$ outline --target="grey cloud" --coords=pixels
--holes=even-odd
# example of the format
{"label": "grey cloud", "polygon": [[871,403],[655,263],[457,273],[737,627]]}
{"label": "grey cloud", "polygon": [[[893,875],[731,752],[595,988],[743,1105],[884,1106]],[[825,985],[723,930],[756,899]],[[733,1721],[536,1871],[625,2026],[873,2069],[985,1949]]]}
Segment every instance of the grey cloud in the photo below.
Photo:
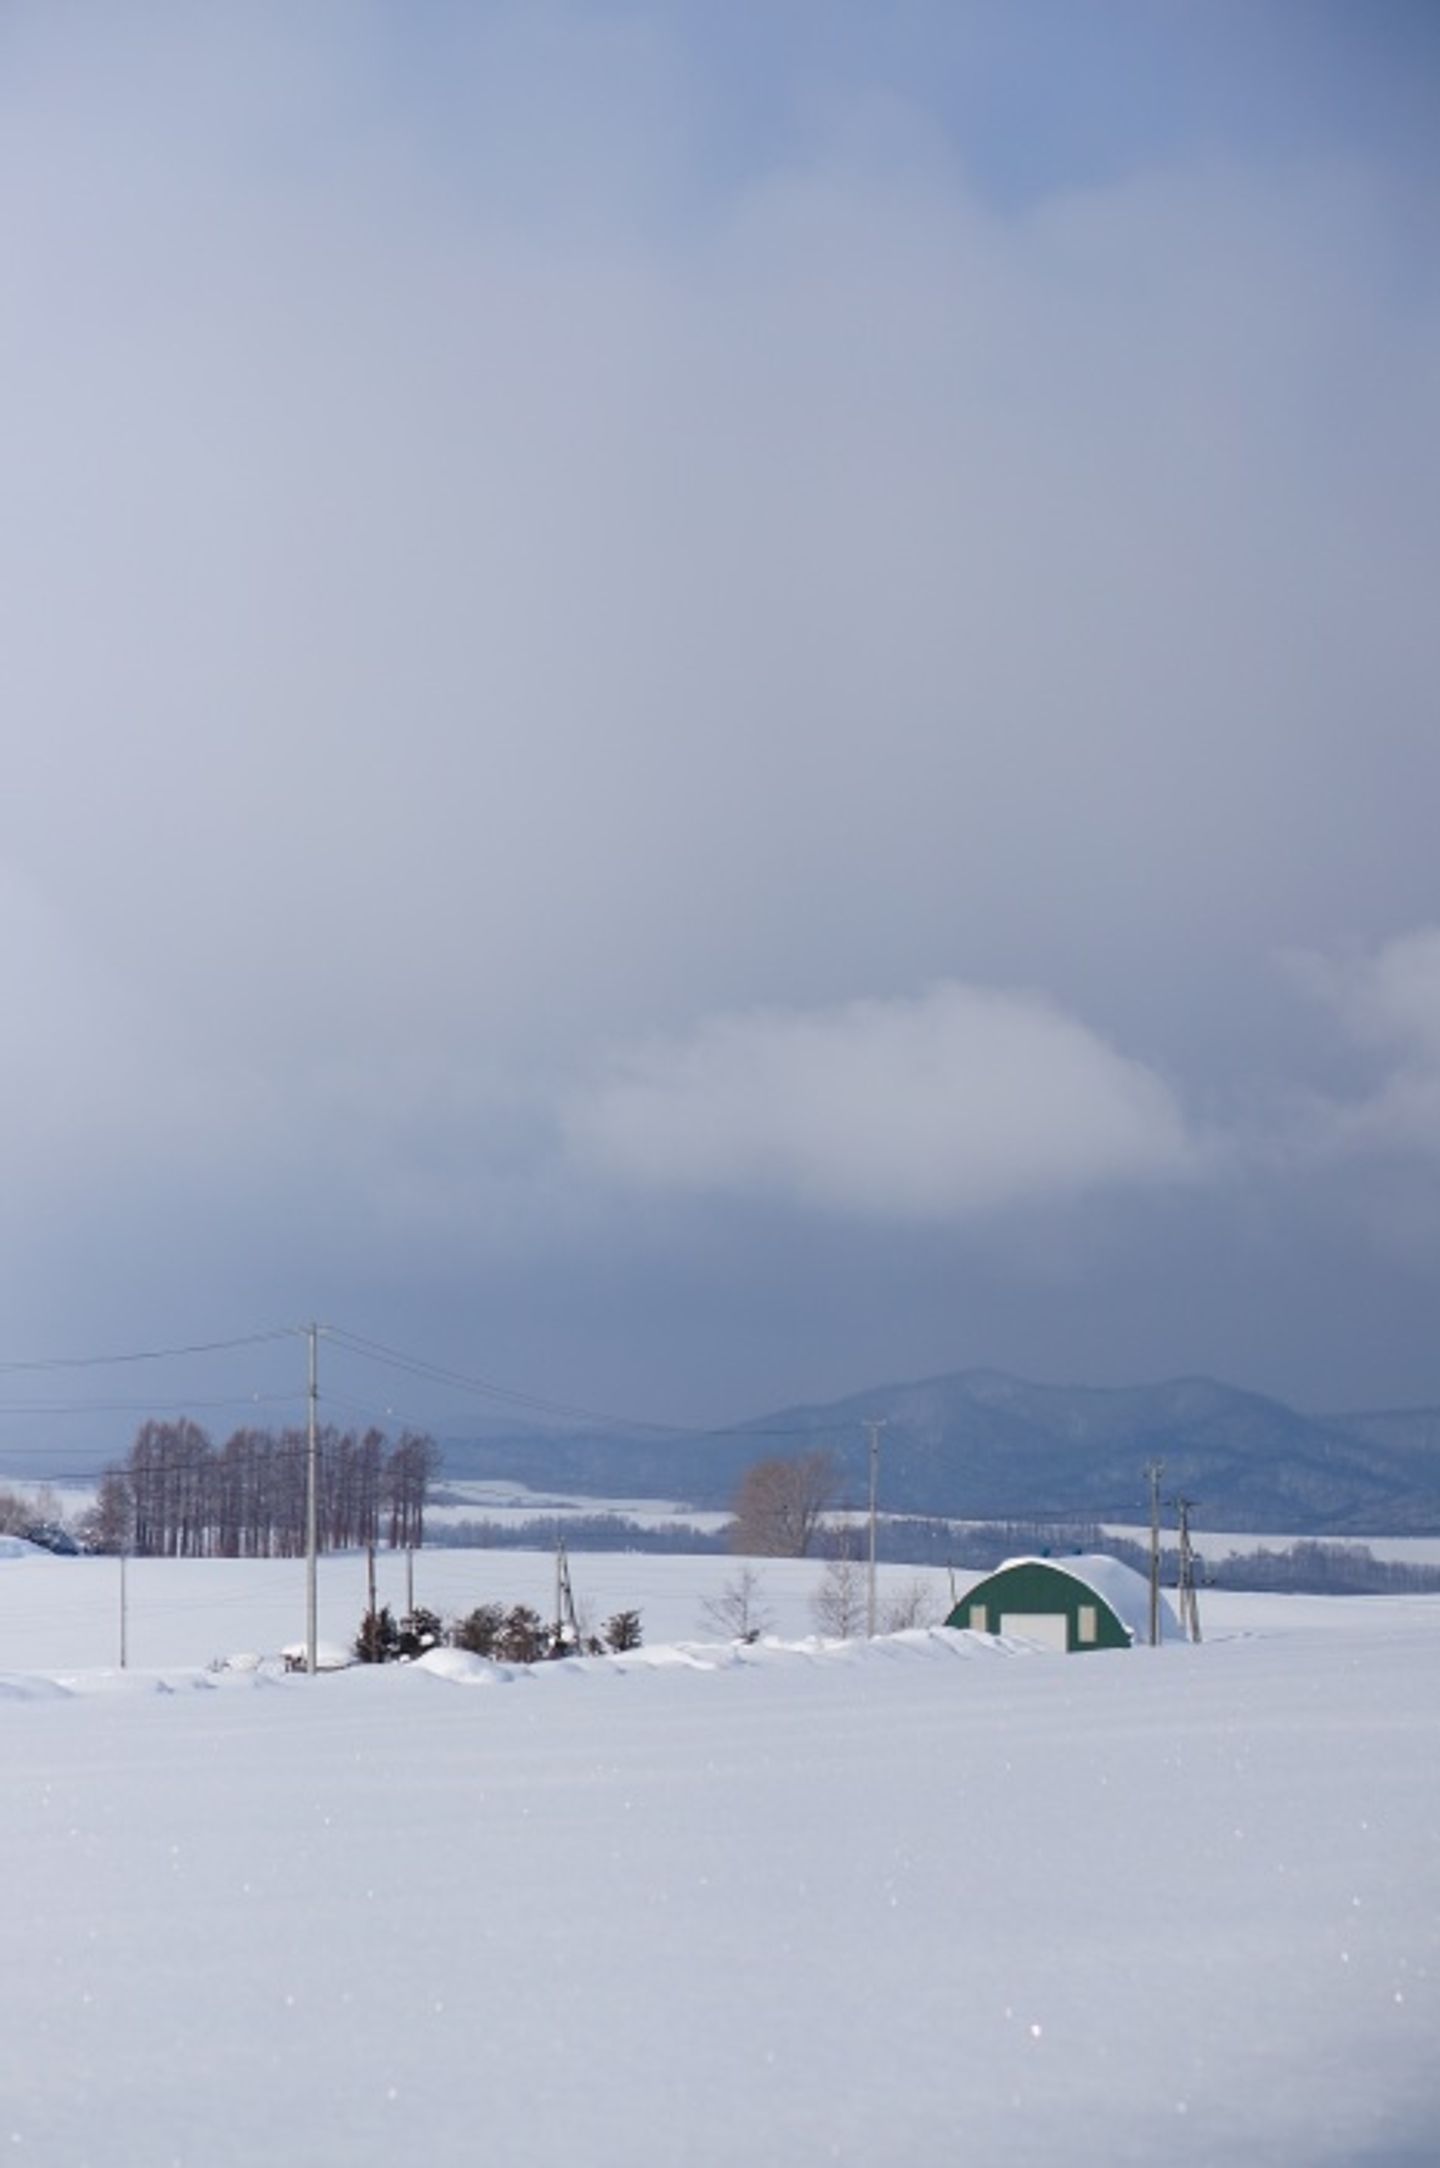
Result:
{"label": "grey cloud", "polygon": [[701,1191],[746,1192],[885,1218],[943,1221],[1108,1184],[1183,1178],[1196,1170],[1202,1154],[1171,1091],[1157,1075],[1113,1050],[1081,1024],[1034,997],[947,983],[914,1000],[868,1001],[820,1012],[763,1011],[706,1019],[684,1040],[654,1043],[614,1055],[595,1090],[568,1108],[568,1139],[580,1158],[613,1177]]}
{"label": "grey cloud", "polygon": [[[933,1138],[946,1214],[1019,1208],[1042,1258],[1046,1201],[1106,1214],[1108,1257],[1122,1257],[1127,1211],[1220,1209],[1211,1151],[1254,1079],[1344,1102],[1356,1053],[1274,990],[1275,949],[1372,950],[1431,918],[1440,739],[1433,727],[1436,308],[1374,173],[1352,159],[1161,161],[1007,210],[979,196],[935,112],[835,97],[789,156],[710,180],[693,166],[664,19],[635,12],[616,43],[554,11],[541,33],[487,15],[443,94],[398,95],[386,41],[410,12],[373,8],[143,16],[20,11],[1,99],[0,192],[17,215],[0,299],[7,739],[0,858],[10,888],[4,1145],[57,1265],[8,1292],[37,1339],[79,1256],[98,1316],[123,1265],[138,1303],[146,1268],[109,1228],[141,1159],[152,1223],[226,1255],[226,1300],[334,1277],[365,1299],[364,1255],[387,1251],[374,1303],[450,1314],[515,1247],[566,1274],[565,1328],[593,1347],[618,1274],[641,1317],[730,1190],[771,1201],[803,1249],[809,1201],[918,1213],[920,1136]],[[956,1073],[974,1043],[992,1087],[986,1156],[959,1150],[914,1076]],[[1028,1030],[1038,1072],[1073,1082],[1030,1115],[1004,1090]],[[757,1134],[737,1081],[746,1060],[773,1064],[776,1091]],[[1033,1330],[1036,1370],[1066,1329],[1037,1269]],[[915,996],[916,987],[1043,987],[1053,1009],[1009,998]],[[707,1314],[745,1311],[743,1245]],[[598,1083],[608,1048],[656,1049]],[[911,1108],[913,1135],[859,1088]]]}
{"label": "grey cloud", "polygon": [[1398,936],[1372,952],[1329,958],[1305,953],[1288,959],[1293,977],[1331,1012],[1338,1027],[1365,1056],[1369,1077],[1347,1097],[1328,1097],[1312,1107],[1307,1133],[1311,1145],[1323,1153],[1440,1156],[1440,928],[1428,926]]}

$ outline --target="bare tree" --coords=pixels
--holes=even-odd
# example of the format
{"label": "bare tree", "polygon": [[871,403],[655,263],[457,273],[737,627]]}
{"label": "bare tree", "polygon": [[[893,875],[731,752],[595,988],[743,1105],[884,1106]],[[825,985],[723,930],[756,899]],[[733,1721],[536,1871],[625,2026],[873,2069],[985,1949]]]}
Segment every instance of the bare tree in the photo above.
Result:
{"label": "bare tree", "polygon": [[933,1583],[924,1576],[917,1574],[888,1596],[881,1617],[881,1632],[892,1633],[916,1629],[938,1624],[946,1607],[937,1601]]}
{"label": "bare tree", "polygon": [[743,1564],[725,1585],[718,1597],[705,1599],[701,1605],[705,1623],[727,1639],[736,1639],[753,1643],[773,1625],[773,1615],[762,1600],[763,1576],[748,1562]]}
{"label": "bare tree", "polygon": [[[121,1547],[115,1530],[124,1525],[126,1545],[151,1556],[290,1557],[303,1552],[306,1538],[308,1441],[303,1431],[237,1430],[218,1452],[195,1423],[149,1421],[141,1427],[125,1466],[107,1472],[106,1513],[93,1516],[87,1539],[108,1549]],[[407,1431],[388,1455],[383,1434],[373,1428],[360,1436],[325,1426],[318,1435],[318,1527],[320,1546],[328,1550],[378,1542],[383,1510],[392,1547],[422,1545],[425,1503],[440,1457],[432,1438]]]}
{"label": "bare tree", "polygon": [[811,1613],[821,1633],[847,1640],[858,1636],[864,1628],[867,1611],[867,1581],[865,1568],[845,1552],[828,1561],[820,1584],[811,1600]]}
{"label": "bare tree", "polygon": [[110,1467],[102,1474],[94,1503],[82,1517],[78,1532],[83,1545],[91,1551],[115,1554],[133,1548],[135,1504],[129,1475],[122,1468]]}
{"label": "bare tree", "polygon": [[391,1454],[385,1470],[388,1493],[390,1543],[393,1548],[420,1547],[423,1543],[424,1508],[428,1487],[440,1464],[439,1451],[431,1437],[406,1430]]}
{"label": "bare tree", "polygon": [[834,1500],[837,1472],[832,1454],[818,1449],[794,1459],[773,1458],[755,1463],[746,1471],[737,1494],[730,1537],[731,1549],[740,1555],[802,1557],[808,1555],[821,1528],[824,1514]]}

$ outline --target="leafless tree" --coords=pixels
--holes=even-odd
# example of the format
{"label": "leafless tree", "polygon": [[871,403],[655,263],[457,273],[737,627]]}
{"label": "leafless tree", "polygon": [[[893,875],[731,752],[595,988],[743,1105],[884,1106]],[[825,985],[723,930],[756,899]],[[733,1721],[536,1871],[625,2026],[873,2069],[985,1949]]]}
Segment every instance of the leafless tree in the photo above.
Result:
{"label": "leafless tree", "polygon": [[770,1629],[774,1617],[762,1599],[763,1583],[761,1574],[748,1562],[739,1567],[717,1597],[705,1599],[701,1605],[705,1623],[725,1638],[753,1642]]}
{"label": "leafless tree", "polygon": [[134,1500],[129,1478],[122,1469],[112,1468],[102,1474],[94,1502],[80,1518],[76,1531],[83,1546],[95,1552],[117,1554],[133,1547],[134,1525]]}
{"label": "leafless tree", "polygon": [[933,1583],[917,1573],[906,1583],[888,1595],[881,1616],[881,1631],[894,1633],[938,1624],[946,1607],[937,1600]]}
{"label": "leafless tree", "polygon": [[386,1467],[389,1514],[389,1537],[392,1548],[419,1547],[423,1542],[424,1508],[428,1486],[439,1466],[439,1451],[431,1437],[406,1431],[392,1452]]}
{"label": "leafless tree", "polygon": [[828,1561],[820,1584],[811,1600],[811,1613],[820,1632],[841,1639],[850,1639],[862,1633],[867,1615],[867,1589],[865,1569],[851,1556],[843,1553]]}
{"label": "leafless tree", "polygon": [[[142,1426],[125,1466],[108,1471],[88,1539],[99,1549],[130,1547],[143,1556],[293,1557],[305,1548],[308,1438],[302,1429],[274,1434],[252,1429],[237,1430],[218,1452],[195,1423],[151,1421]],[[427,1490],[440,1461],[432,1439],[408,1431],[387,1455],[385,1438],[376,1429],[357,1435],[327,1426],[318,1433],[318,1529],[322,1549],[352,1548],[379,1540],[383,1512],[392,1546],[421,1545]]]}
{"label": "leafless tree", "polygon": [[818,1449],[793,1459],[773,1458],[755,1463],[746,1471],[737,1494],[730,1537],[731,1549],[742,1556],[808,1556],[820,1530],[824,1514],[835,1498],[836,1468],[831,1453]]}

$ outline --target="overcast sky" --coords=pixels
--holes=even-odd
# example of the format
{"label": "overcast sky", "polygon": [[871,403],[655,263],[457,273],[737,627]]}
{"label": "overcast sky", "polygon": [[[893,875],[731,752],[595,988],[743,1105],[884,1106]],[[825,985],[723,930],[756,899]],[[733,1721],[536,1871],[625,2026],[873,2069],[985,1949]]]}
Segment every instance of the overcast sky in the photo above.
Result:
{"label": "overcast sky", "polygon": [[817,0],[65,6],[10,0],[0,13],[4,786],[0,794],[0,1355],[16,1359],[200,1339],[318,1316],[539,1395],[661,1419],[710,1420],[976,1364],[1096,1384],[1205,1371],[1319,1407],[1440,1398],[1440,415],[1440,19],[1428,1]]}

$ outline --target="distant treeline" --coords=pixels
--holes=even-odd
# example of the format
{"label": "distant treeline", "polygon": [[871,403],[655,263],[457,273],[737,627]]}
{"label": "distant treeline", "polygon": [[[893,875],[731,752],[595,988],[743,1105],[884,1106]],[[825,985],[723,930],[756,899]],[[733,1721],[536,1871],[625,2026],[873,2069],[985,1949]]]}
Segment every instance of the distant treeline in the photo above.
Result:
{"label": "distant treeline", "polygon": [[[1440,1568],[1380,1560],[1363,1544],[1305,1539],[1283,1549],[1263,1548],[1229,1555],[1222,1560],[1196,1559],[1198,1586],[1245,1591],[1345,1595],[1382,1594],[1424,1594],[1440,1592]],[[1100,1549],[1147,1575],[1149,1570],[1148,1546],[1095,1529],[1080,1543],[1066,1542],[1064,1549]],[[1171,1590],[1178,1584],[1179,1553],[1161,1546],[1161,1580]],[[1061,1549],[1052,1536],[1051,1549]]]}
{"label": "distant treeline", "polygon": [[[186,1419],[171,1422],[147,1421],[139,1430],[127,1460],[105,1472],[84,1536],[89,1548],[148,1556],[261,1558],[299,1556],[306,1548],[308,1438],[305,1430],[240,1429],[218,1448],[200,1425]],[[407,1431],[392,1445],[377,1428],[358,1433],[325,1426],[318,1433],[318,1546],[326,1550],[378,1544],[401,1548],[422,1544],[427,1491],[439,1466],[439,1451],[431,1437]]]}
{"label": "distant treeline", "polygon": [[430,1547],[553,1550],[561,1538],[570,1550],[591,1552],[635,1552],[709,1555],[729,1552],[728,1531],[707,1532],[689,1523],[667,1521],[661,1526],[649,1526],[612,1512],[588,1515],[538,1516],[510,1523],[484,1518],[433,1526],[428,1538]]}
{"label": "distant treeline", "polygon": [[[1010,1556],[1102,1551],[1148,1575],[1149,1555],[1145,1545],[1107,1533],[1098,1522],[1025,1520],[958,1525],[943,1519],[883,1518],[877,1526],[877,1556],[881,1561],[989,1572]],[[1382,1561],[1361,1544],[1304,1540],[1284,1549],[1261,1549],[1198,1565],[1200,1586],[1242,1590],[1329,1594],[1411,1594],[1440,1592],[1440,1568]],[[538,1516],[519,1521],[465,1520],[431,1530],[432,1547],[551,1550],[562,1536],[570,1551],[724,1555],[733,1549],[731,1523],[711,1532],[679,1520],[653,1527],[609,1511],[592,1515]],[[817,1548],[820,1556],[860,1555],[868,1540],[864,1527],[853,1522],[830,1527]],[[1178,1581],[1178,1552],[1161,1548],[1162,1583],[1172,1590]]]}
{"label": "distant treeline", "polygon": [[1440,1592],[1440,1568],[1380,1560],[1364,1545],[1305,1540],[1283,1550],[1262,1549],[1204,1565],[1202,1584],[1224,1588],[1301,1593],[1357,1594],[1424,1594]]}

